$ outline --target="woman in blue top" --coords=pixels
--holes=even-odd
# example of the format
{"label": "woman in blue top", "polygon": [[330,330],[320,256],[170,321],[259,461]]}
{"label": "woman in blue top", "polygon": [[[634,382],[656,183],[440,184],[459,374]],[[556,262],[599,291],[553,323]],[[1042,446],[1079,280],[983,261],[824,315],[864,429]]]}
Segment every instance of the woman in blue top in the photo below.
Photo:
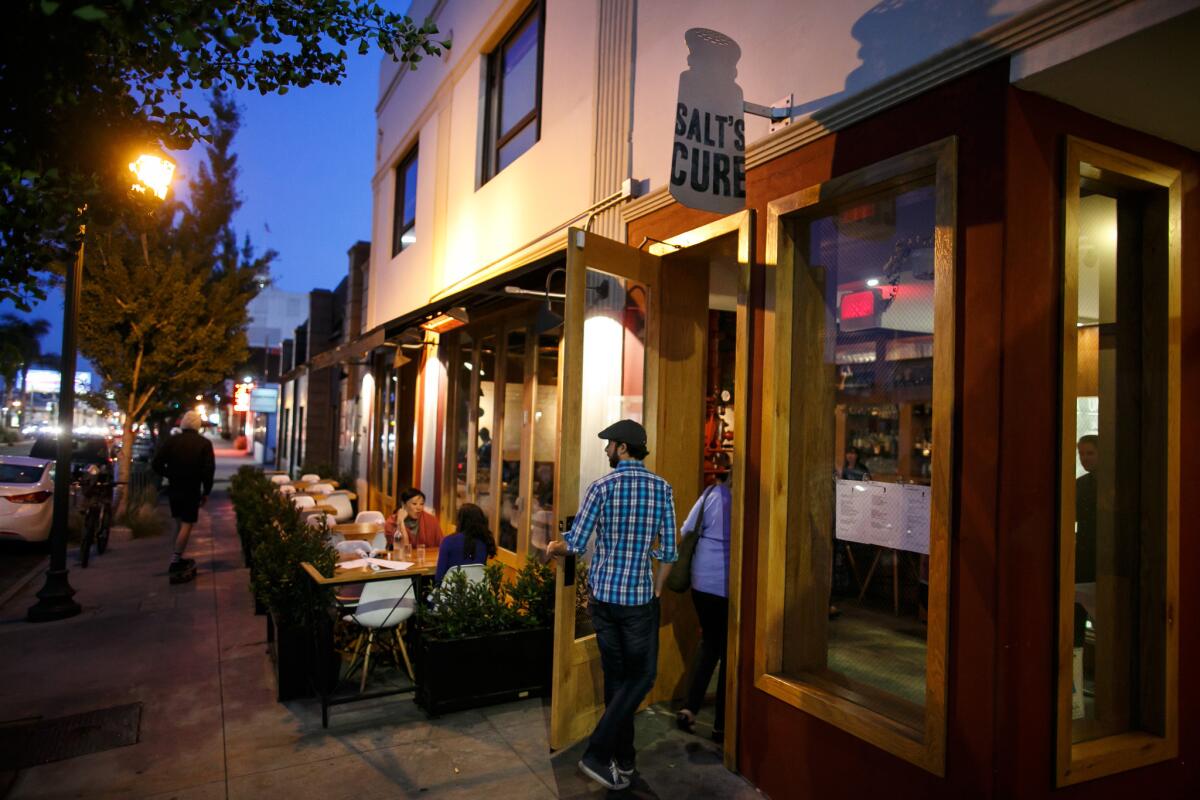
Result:
{"label": "woman in blue top", "polygon": [[702,706],[713,671],[720,664],[712,738],[718,742],[723,738],[725,682],[725,656],[728,621],[728,580],[731,513],[731,494],[727,485],[728,473],[718,473],[715,482],[699,498],[682,526],[684,534],[696,530],[698,537],[691,565],[691,592],[701,629],[701,644],[694,660],[685,704],[676,717],[678,727],[692,733],[697,713]]}
{"label": "woman in blue top", "polygon": [[457,514],[456,532],[444,538],[439,546],[438,559],[435,577],[435,582],[440,583],[444,576],[452,567],[470,564],[484,564],[488,558],[496,556],[496,546],[485,515],[481,508],[474,504],[463,504]]}

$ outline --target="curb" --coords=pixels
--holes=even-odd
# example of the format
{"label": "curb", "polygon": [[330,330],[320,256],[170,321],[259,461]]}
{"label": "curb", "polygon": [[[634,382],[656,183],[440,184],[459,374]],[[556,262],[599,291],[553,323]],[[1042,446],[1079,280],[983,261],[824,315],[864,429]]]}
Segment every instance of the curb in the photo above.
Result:
{"label": "curb", "polygon": [[24,576],[20,578],[3,593],[0,597],[0,609],[5,606],[31,582],[39,575],[45,573],[48,556],[39,562],[40,563]]}

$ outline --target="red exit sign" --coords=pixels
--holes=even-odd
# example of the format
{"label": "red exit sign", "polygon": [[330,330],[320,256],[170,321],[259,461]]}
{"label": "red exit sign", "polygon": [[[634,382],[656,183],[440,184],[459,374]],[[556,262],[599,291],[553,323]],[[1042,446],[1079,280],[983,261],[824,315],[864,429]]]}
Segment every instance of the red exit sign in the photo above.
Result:
{"label": "red exit sign", "polygon": [[842,331],[853,331],[862,330],[878,326],[878,309],[877,302],[878,296],[874,290],[866,290],[847,294],[842,296],[839,309],[840,327]]}

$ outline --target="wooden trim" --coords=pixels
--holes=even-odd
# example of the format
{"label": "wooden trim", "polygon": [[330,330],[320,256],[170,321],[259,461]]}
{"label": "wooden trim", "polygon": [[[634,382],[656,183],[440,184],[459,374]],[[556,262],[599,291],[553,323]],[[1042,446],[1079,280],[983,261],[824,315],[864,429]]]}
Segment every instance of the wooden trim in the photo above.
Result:
{"label": "wooden trim", "polygon": [[732,477],[731,533],[728,594],[729,604],[726,662],[726,729],[723,748],[723,760],[728,769],[736,771],[738,730],[737,721],[741,618],[741,586],[744,526],[746,513],[745,494],[746,471],[749,458],[749,410],[753,403],[749,396],[751,389],[751,330],[749,309],[751,281],[755,265],[754,209],[747,209],[677,235],[663,242],[653,242],[648,249],[652,255],[667,256],[676,251],[731,233],[738,234],[738,296],[735,328],[736,348],[735,352],[734,421],[735,438]]}
{"label": "wooden trim", "polygon": [[[765,532],[760,541],[754,673],[756,687],[939,776],[945,775],[950,525],[952,505],[953,423],[955,412],[956,264],[955,241],[956,229],[957,141],[950,137],[768,203],[766,263],[776,267],[773,329],[780,346],[774,347],[772,380],[766,382],[764,407],[772,428],[762,467],[768,482]],[[852,201],[856,196],[899,188],[915,179],[933,175],[935,188],[934,291],[935,316],[933,458],[938,465],[931,482],[929,617],[926,656],[926,691],[922,725],[912,728],[850,700],[814,679],[782,676],[784,615],[788,600],[788,561],[787,532],[801,526],[788,478],[799,465],[804,444],[792,418],[805,401],[794,347],[789,346],[814,319],[801,292],[809,292],[797,275],[796,229],[788,217],[797,212],[813,213],[826,203]],[[801,547],[799,566],[813,568],[812,554]],[[815,611],[811,616],[814,630],[821,624]],[[809,672],[820,666],[815,661],[804,668]]]}
{"label": "wooden trim", "polygon": [[[1181,346],[1181,172],[1115,149],[1069,136],[1066,143],[1063,221],[1064,248],[1061,357],[1059,567],[1056,693],[1056,785],[1062,787],[1177,757],[1179,748],[1178,677],[1179,643],[1179,542]],[[1167,306],[1166,485],[1164,737],[1136,730],[1079,743],[1072,743],[1072,685],[1075,566],[1075,429],[1076,411],[1079,231],[1081,168],[1083,164],[1168,190]]]}

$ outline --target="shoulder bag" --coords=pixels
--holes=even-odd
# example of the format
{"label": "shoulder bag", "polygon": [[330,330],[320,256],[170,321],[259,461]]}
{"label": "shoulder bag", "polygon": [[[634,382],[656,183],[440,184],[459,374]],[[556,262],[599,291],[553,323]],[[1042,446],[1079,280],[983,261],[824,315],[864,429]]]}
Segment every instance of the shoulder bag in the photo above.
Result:
{"label": "shoulder bag", "polygon": [[680,539],[678,547],[678,560],[673,564],[665,586],[674,592],[683,593],[688,591],[691,586],[691,568],[696,547],[704,526],[704,503],[713,486],[709,486],[702,495],[700,502],[699,524],[696,529],[688,532]]}

